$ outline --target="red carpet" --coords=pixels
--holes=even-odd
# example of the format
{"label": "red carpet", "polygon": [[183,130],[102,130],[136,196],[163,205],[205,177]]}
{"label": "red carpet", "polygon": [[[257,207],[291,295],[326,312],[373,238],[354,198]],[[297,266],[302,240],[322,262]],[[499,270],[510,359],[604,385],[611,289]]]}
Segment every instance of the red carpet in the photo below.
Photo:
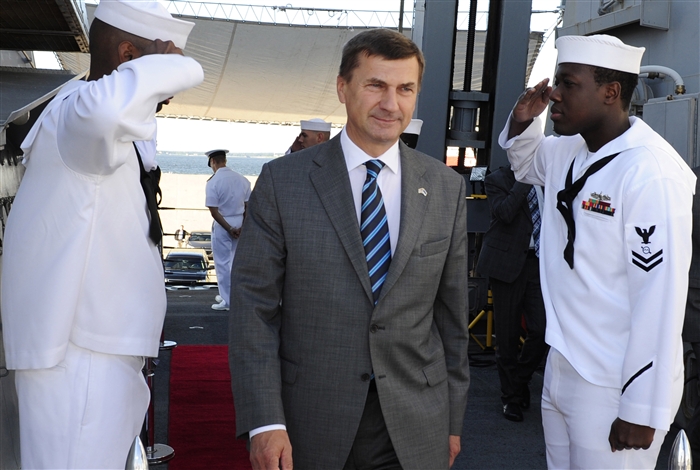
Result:
{"label": "red carpet", "polygon": [[171,362],[170,390],[169,444],[175,451],[175,456],[168,464],[170,470],[226,469],[245,470],[251,468],[245,442],[235,438],[235,414],[231,389],[227,346],[178,346],[173,350]]}

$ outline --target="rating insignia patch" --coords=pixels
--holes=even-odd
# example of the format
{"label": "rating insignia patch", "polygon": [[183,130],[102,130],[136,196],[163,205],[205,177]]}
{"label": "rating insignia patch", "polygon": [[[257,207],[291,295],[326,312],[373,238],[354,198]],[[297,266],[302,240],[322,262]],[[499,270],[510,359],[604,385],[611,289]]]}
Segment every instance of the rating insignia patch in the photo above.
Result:
{"label": "rating insignia patch", "polygon": [[610,202],[611,198],[604,194],[595,192],[590,194],[591,197],[586,201],[582,201],[582,209],[593,212],[598,213],[609,216],[613,217],[616,209],[612,207]]}
{"label": "rating insignia patch", "polygon": [[635,227],[636,232],[642,239],[642,244],[646,245],[650,243],[649,239],[654,232],[656,227],[655,224],[647,229],[643,229],[639,227]]}
{"label": "rating insignia patch", "polygon": [[[653,269],[662,263],[663,259],[662,255],[664,250],[660,250],[648,257],[645,257],[638,253],[632,250],[632,254],[633,258],[632,263],[641,269],[647,272],[651,271]],[[651,250],[642,250],[646,252]]]}

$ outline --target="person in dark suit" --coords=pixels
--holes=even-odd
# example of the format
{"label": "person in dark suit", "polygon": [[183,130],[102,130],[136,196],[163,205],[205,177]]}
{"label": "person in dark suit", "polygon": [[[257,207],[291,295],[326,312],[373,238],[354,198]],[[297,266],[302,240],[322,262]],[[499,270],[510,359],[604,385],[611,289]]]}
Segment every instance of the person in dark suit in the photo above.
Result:
{"label": "person in dark suit", "polygon": [[[690,343],[694,352],[698,369],[698,380],[700,380],[700,184],[696,183],[696,188],[693,200],[692,211],[693,215],[692,236],[692,254],[689,275],[689,284],[685,315],[682,333],[683,341]],[[700,400],[695,408],[694,414],[686,427],[687,434],[691,445],[693,461],[700,462]],[[695,167],[693,171],[696,177],[700,177],[700,167]]]}
{"label": "person in dark suit", "polygon": [[229,351],[238,437],[250,437],[252,468],[294,468],[307,469],[376,468],[395,469],[447,469],[459,452],[469,381],[468,358],[466,188],[464,179],[439,161],[411,149],[398,140],[411,119],[421,82],[423,57],[416,45],[399,33],[381,28],[360,33],[345,45],[336,89],[349,117],[345,128],[332,140],[265,164],[252,195],[233,268]]}
{"label": "person in dark suit", "polygon": [[[491,225],[485,234],[476,272],[489,277],[494,303],[494,324],[497,341],[496,358],[501,386],[504,417],[512,421],[523,421],[522,410],[530,407],[529,381],[548,350],[544,339],[546,318],[539,277],[539,220],[535,221],[538,229],[533,230],[533,210],[539,219],[539,198],[535,186],[516,182],[513,171],[508,167],[503,167],[485,177],[485,188],[491,211]],[[521,320],[524,314],[527,335],[524,343],[520,349],[520,338],[522,333]]]}

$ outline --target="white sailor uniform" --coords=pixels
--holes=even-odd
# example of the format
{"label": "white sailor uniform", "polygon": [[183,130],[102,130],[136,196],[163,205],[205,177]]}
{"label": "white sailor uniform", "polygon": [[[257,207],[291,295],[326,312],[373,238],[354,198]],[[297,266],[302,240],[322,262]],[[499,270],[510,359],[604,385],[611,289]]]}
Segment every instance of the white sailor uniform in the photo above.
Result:
{"label": "white sailor uniform", "polygon": [[[644,122],[631,116],[629,130],[590,155],[582,136],[543,137],[539,117],[520,135],[507,142],[508,123],[498,141],[505,148],[518,181],[545,186],[540,265],[547,320],[546,342],[552,346],[546,372],[543,400],[543,419],[550,467],[622,468],[650,463],[653,468],[660,445],[680,403],[683,381],[682,344],[681,340],[691,249],[691,208],[696,178],[676,151]],[[596,161],[619,152],[615,158],[588,179],[572,205],[575,223],[574,268],[570,268],[562,255],[567,242],[567,226],[557,207],[557,193],[563,189],[571,164],[574,182]],[[612,453],[607,439],[612,421],[616,418],[657,429],[654,446],[648,451],[625,451]],[[568,387],[575,381],[602,390],[597,393],[572,394]],[[567,414],[571,408],[580,412],[573,416]]]}
{"label": "white sailor uniform", "polygon": [[[18,370],[16,377],[19,400],[23,468],[72,468],[118,461],[122,468],[133,437],[139,432],[149,399],[140,370],[143,356],[157,356],[166,306],[162,262],[158,249],[149,238],[149,220],[133,141],[151,140],[155,130],[154,115],[157,103],[203,81],[202,67],[191,58],[173,54],[145,56],[122,64],[116,71],[96,81],[75,81],[66,85],[46,108],[23,143],[26,171],[12,208],[5,232],[2,286],[2,326],[8,368]],[[82,386],[90,388],[85,415],[77,416],[78,410],[70,410],[66,397]],[[76,379],[65,387],[50,383],[59,373],[66,376],[62,383]],[[87,448],[103,453],[96,462]]]}
{"label": "white sailor uniform", "polygon": [[[224,218],[232,227],[237,228],[241,227],[245,210],[245,204],[251,195],[251,186],[249,181],[242,175],[227,167],[220,167],[208,181],[206,187],[206,195],[205,206],[210,207],[216,207]],[[214,258],[219,293],[226,305],[230,305],[231,268],[237,245],[239,239],[234,239],[218,222],[214,221],[212,227],[212,250]]]}

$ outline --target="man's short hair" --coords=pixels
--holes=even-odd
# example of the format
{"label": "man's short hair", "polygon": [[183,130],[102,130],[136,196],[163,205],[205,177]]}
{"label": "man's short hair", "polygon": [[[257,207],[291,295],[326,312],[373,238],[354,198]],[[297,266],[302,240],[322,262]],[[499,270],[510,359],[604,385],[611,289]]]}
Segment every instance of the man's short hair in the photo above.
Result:
{"label": "man's short hair", "polygon": [[621,86],[620,98],[623,109],[628,110],[630,106],[631,100],[635,89],[638,83],[638,75],[636,74],[601,67],[591,66],[593,73],[595,83],[599,86],[614,82],[619,82]]}
{"label": "man's short hair", "polygon": [[217,163],[217,164],[226,163],[227,160],[226,155],[227,154],[219,153],[209,157],[209,158]]}
{"label": "man's short hair", "polygon": [[151,41],[119,29],[100,20],[96,17],[91,24],[89,31],[89,38],[91,55],[112,54],[121,42],[125,41],[129,41],[141,51],[150,45]]}
{"label": "man's short hair", "polygon": [[365,31],[357,35],[348,41],[344,47],[339,71],[339,75],[347,82],[351,82],[353,70],[359,66],[359,57],[361,53],[367,57],[378,56],[386,60],[394,60],[407,59],[413,57],[417,59],[419,67],[419,76],[418,83],[420,87],[425,63],[423,54],[415,43],[400,33],[388,29],[378,28]]}

